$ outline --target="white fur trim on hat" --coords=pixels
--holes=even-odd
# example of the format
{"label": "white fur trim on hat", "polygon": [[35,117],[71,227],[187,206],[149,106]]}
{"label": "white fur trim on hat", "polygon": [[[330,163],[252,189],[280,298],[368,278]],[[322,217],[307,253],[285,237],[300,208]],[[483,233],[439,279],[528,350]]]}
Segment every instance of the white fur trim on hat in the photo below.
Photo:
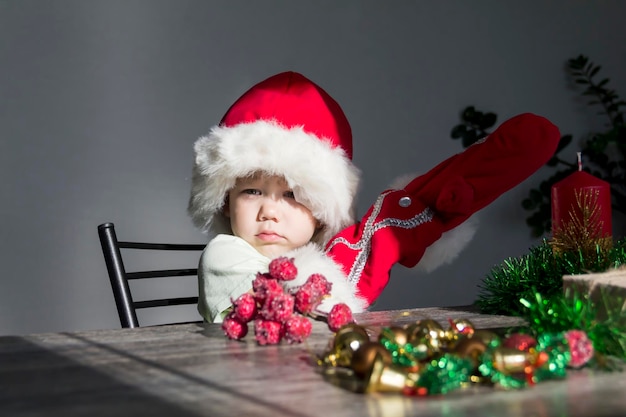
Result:
{"label": "white fur trim on hat", "polygon": [[286,128],[276,122],[260,120],[250,123],[242,123],[231,127],[215,126],[208,135],[200,138],[194,144],[195,156],[191,194],[188,210],[195,225],[206,231],[232,234],[229,220],[222,212],[227,192],[233,188],[237,179],[261,171],[274,175],[282,175],[293,190],[296,200],[311,210],[313,216],[324,224],[324,229],[314,237],[315,242],[322,245],[338,232],[354,222],[354,202],[359,182],[359,172],[341,147],[333,147],[326,141],[306,132],[300,127]]}

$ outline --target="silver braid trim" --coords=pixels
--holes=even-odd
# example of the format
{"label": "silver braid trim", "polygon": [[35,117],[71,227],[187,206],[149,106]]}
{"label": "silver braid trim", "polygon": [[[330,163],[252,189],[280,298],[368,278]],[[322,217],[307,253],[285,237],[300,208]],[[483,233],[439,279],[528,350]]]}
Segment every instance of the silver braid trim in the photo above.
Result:
{"label": "silver braid trim", "polygon": [[433,217],[433,211],[428,207],[413,217],[405,220],[394,218],[386,218],[374,224],[376,218],[380,212],[384,199],[389,192],[380,195],[376,201],[372,212],[366,221],[361,239],[355,243],[351,243],[344,238],[339,238],[333,241],[327,250],[328,251],[337,244],[343,244],[349,248],[358,252],[347,278],[349,282],[356,284],[361,276],[367,260],[371,252],[371,241],[374,235],[377,231],[387,227],[395,227],[405,229],[412,229],[431,221]]}

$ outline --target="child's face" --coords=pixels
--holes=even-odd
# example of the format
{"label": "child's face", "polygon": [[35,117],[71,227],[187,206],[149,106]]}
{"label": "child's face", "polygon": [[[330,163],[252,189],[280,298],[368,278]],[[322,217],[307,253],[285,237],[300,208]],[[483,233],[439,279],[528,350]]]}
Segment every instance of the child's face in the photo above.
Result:
{"label": "child's face", "polygon": [[229,193],[228,202],[225,211],[226,216],[230,218],[231,227],[234,234],[246,241],[267,258],[274,258],[308,243],[311,239],[315,231],[317,222],[308,208],[296,201],[292,192],[283,177],[258,174],[251,177],[238,179],[235,186]]}

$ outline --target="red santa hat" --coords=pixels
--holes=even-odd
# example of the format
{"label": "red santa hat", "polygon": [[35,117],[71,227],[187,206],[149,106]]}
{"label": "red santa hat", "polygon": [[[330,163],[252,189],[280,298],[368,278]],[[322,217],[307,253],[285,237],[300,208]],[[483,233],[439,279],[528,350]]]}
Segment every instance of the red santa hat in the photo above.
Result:
{"label": "red santa hat", "polygon": [[342,229],[354,222],[354,203],[359,181],[359,172],[352,162],[352,136],[349,122],[337,102],[320,87],[299,73],[285,72],[273,76],[253,86],[232,105],[219,124],[211,129],[209,134],[196,140],[191,194],[188,210],[195,225],[206,231],[232,234],[229,219],[224,216],[223,209],[227,192],[235,185],[236,179],[260,171],[273,175],[282,175],[292,189],[297,200],[310,209],[313,216],[325,226],[314,238],[321,246]]}

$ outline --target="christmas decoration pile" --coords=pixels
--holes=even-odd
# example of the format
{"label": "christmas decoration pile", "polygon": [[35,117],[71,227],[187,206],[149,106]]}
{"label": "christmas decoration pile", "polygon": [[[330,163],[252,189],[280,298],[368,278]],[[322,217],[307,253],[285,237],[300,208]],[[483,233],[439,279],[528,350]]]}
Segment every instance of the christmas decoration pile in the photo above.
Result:
{"label": "christmas decoration pile", "polygon": [[371,339],[367,329],[353,323],[341,327],[331,340],[327,351],[318,358],[318,363],[326,380],[354,392],[393,392],[411,396],[424,396],[450,393],[459,389],[476,385],[510,389],[523,388],[546,380],[565,378],[567,367],[578,368],[586,365],[594,356],[594,347],[584,331],[576,330],[554,333],[542,333],[536,336],[530,333],[514,332],[502,337],[492,331],[476,329],[470,321],[465,319],[450,320],[449,329],[444,329],[437,321],[425,319],[403,327],[393,326],[383,328],[375,339]]}
{"label": "christmas decoration pile", "polygon": [[302,286],[286,292],[281,283],[294,280],[297,276],[298,272],[292,258],[278,257],[270,262],[268,273],[258,273],[252,284],[252,293],[245,293],[232,302],[232,310],[223,318],[222,329],[229,339],[240,340],[248,334],[249,324],[253,322],[255,339],[259,345],[270,345],[277,344],[284,340],[288,343],[300,343],[307,339],[312,330],[311,317],[326,319],[330,331],[336,331],[342,326],[353,321],[352,312],[346,304],[341,303],[335,304],[327,315],[319,314],[316,310],[325,297],[329,296],[333,286],[322,274],[311,274]]}
{"label": "christmas decoration pile", "polygon": [[563,289],[563,276],[626,266],[626,240],[617,241],[592,233],[597,227],[592,210],[585,210],[584,222],[569,225],[551,239],[532,249],[528,256],[507,260],[483,282],[482,292],[476,304],[485,313],[520,316],[526,319],[528,326],[499,332],[477,328],[467,319],[450,320],[448,329],[432,319],[424,319],[405,326],[387,326],[375,332],[354,322],[350,308],[344,304],[336,304],[327,315],[320,315],[316,309],[331,290],[331,284],[320,274],[312,274],[302,286],[286,291],[282,284],[296,279],[297,271],[292,259],[281,257],[270,262],[268,273],[258,273],[253,283],[253,291],[236,299],[222,326],[227,337],[238,340],[246,336],[249,324],[253,322],[255,339],[261,345],[304,342],[312,331],[311,318],[324,318],[333,334],[325,351],[315,357],[318,368],[327,381],[354,392],[390,392],[419,397],[444,394],[476,386],[504,389],[520,389],[548,380],[566,378],[567,370],[588,367],[612,370],[621,367],[626,357],[626,310],[609,308],[599,317],[597,307],[588,295]]}

